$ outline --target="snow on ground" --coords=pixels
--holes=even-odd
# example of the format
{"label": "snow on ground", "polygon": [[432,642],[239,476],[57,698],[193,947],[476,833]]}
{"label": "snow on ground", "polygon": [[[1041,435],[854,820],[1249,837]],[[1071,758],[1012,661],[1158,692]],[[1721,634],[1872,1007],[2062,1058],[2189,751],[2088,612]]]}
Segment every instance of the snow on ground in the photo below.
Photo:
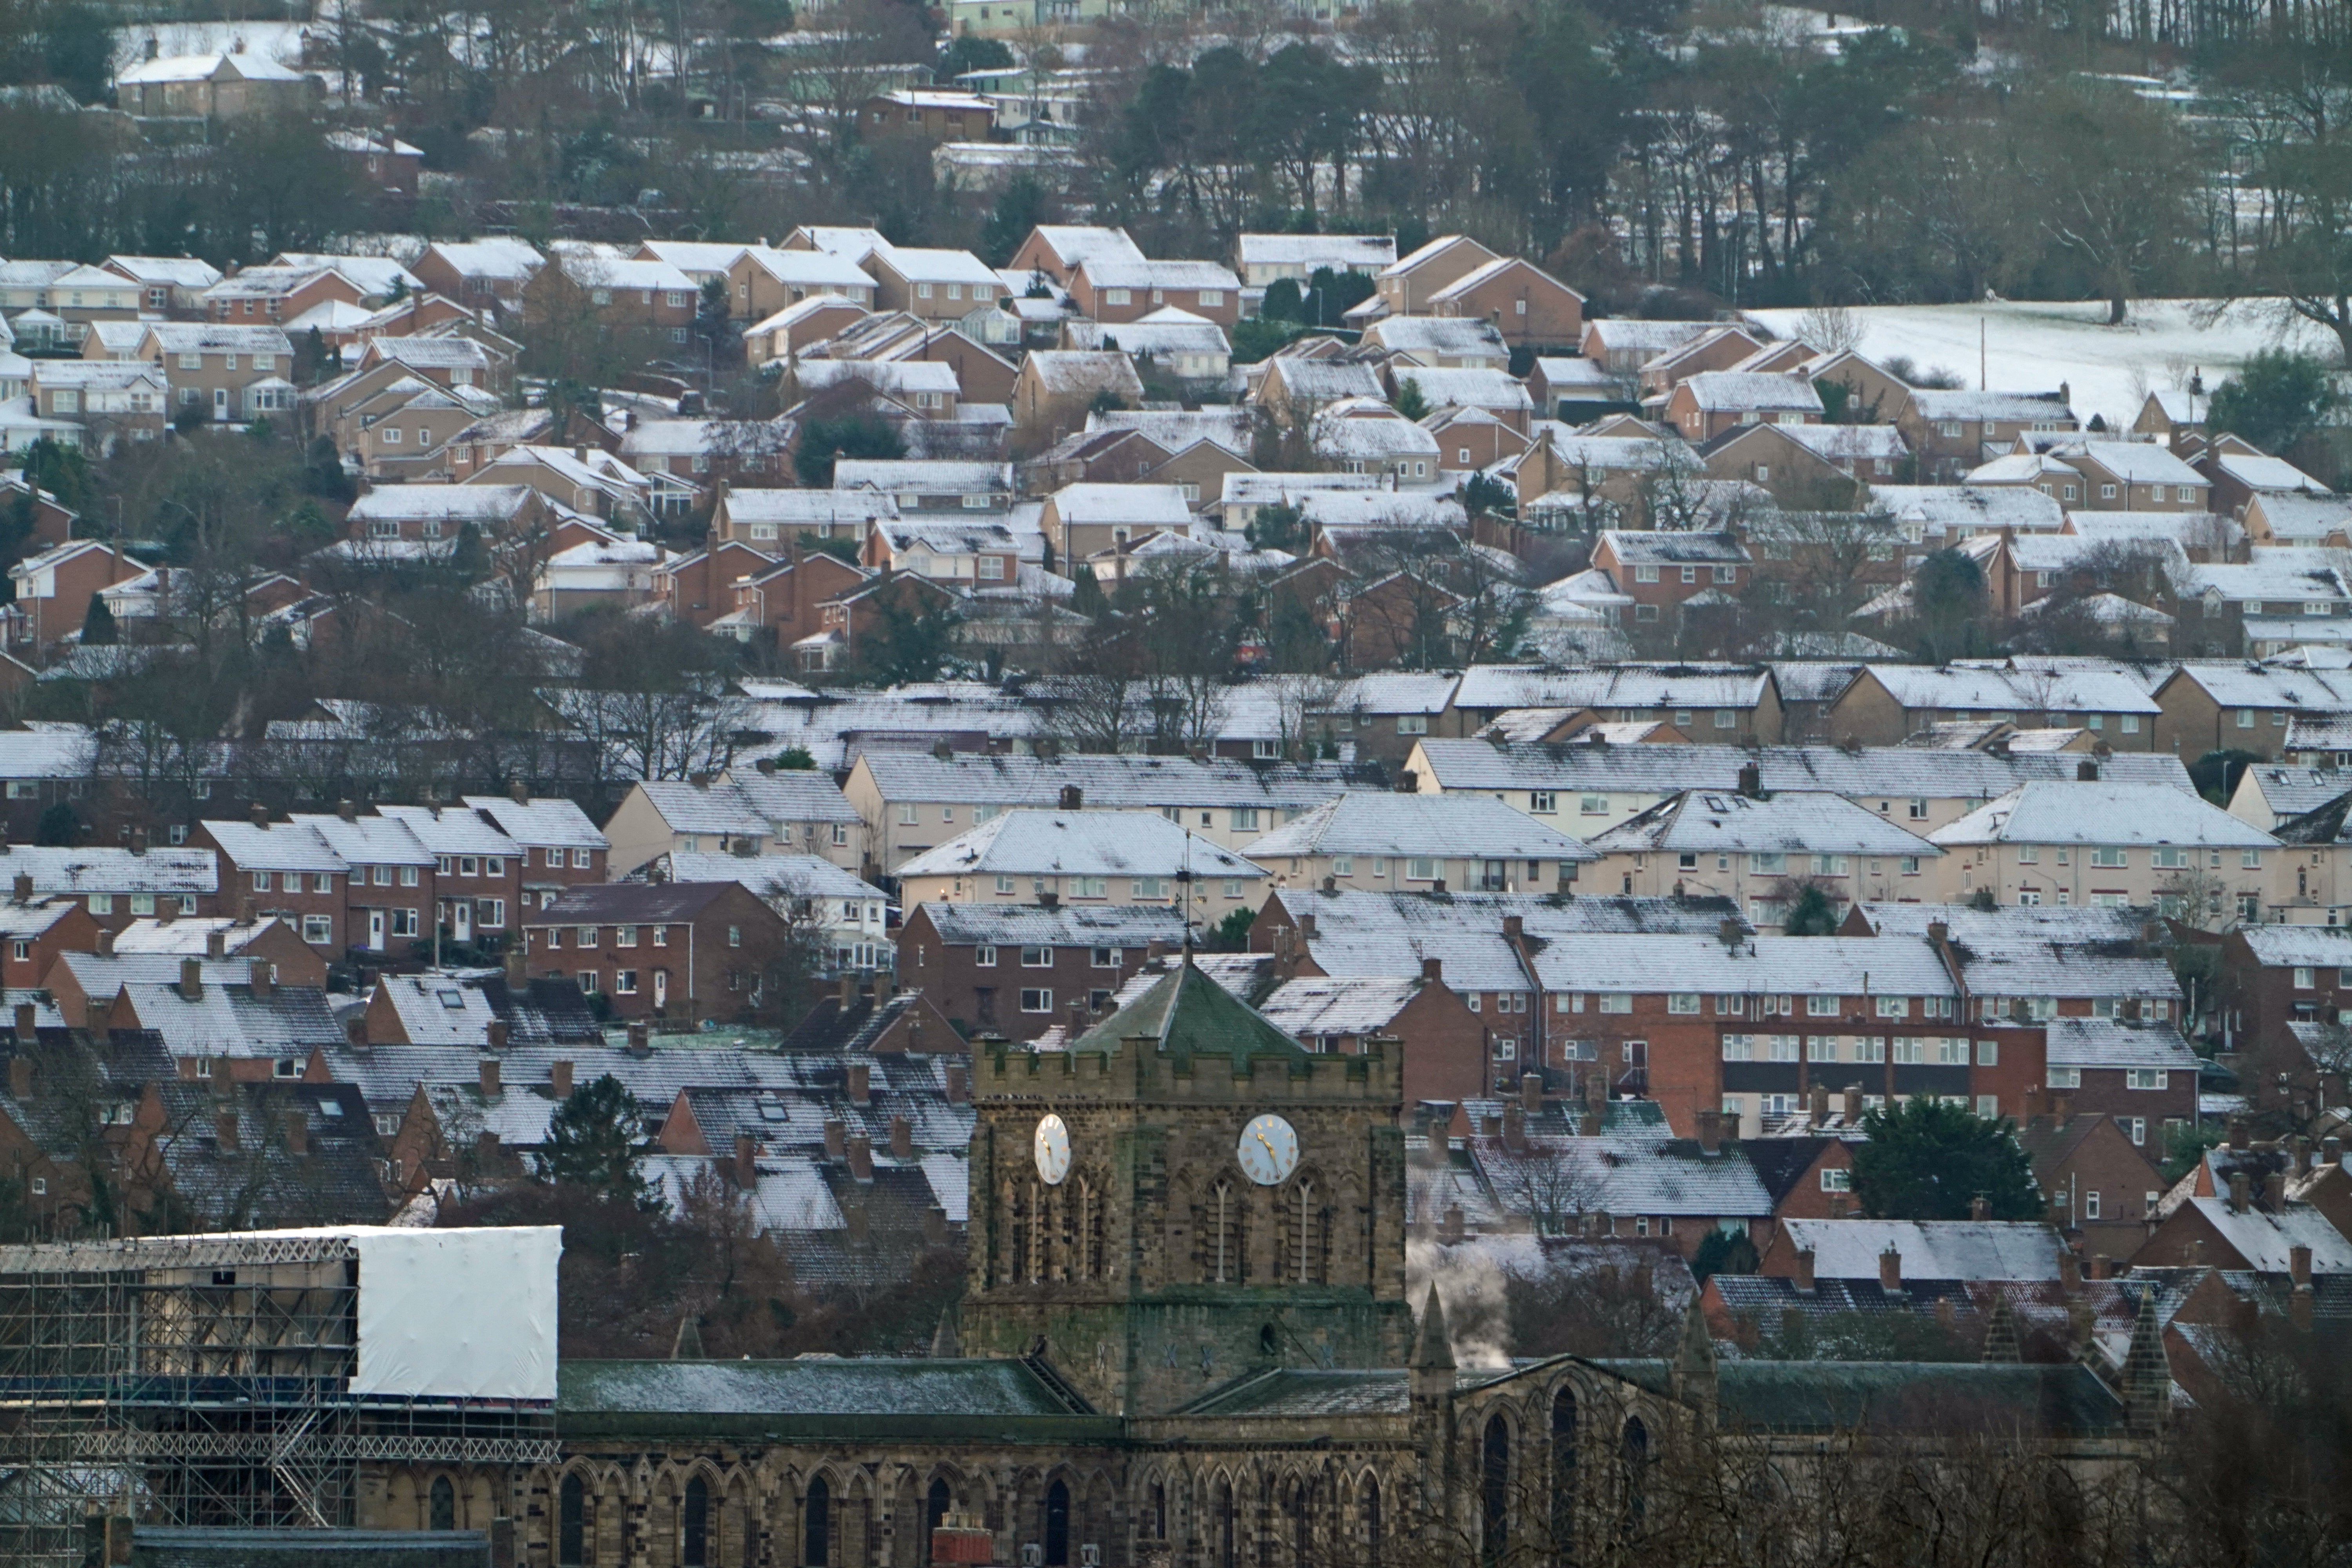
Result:
{"label": "snow on ground", "polygon": [[[1855,307],[1853,313],[1864,325],[1859,353],[1876,361],[1907,355],[1920,370],[1948,370],[1973,389],[1979,383],[1979,321],[1983,322],[1987,382],[1995,390],[2045,391],[2068,383],[2074,410],[2086,423],[2095,412],[2111,426],[2129,426],[2148,391],[2184,386],[2192,372],[2201,371],[2208,388],[2219,383],[2253,353],[2284,344],[2336,362],[2335,336],[2301,321],[2281,327],[2281,310],[2270,301],[2236,304],[2210,326],[2200,326],[2205,300],[2135,300],[2126,325],[2107,327],[2105,302],[1997,301],[1938,306]],[[1799,335],[1803,310],[1770,310],[1749,312],[1783,337]]]}

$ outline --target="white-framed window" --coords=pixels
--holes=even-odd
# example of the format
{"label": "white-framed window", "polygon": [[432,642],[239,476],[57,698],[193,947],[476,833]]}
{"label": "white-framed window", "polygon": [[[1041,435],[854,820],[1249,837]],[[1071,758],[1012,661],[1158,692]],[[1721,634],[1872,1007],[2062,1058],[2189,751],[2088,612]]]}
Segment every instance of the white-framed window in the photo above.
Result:
{"label": "white-framed window", "polygon": [[1529,793],[1530,813],[1537,815],[1555,815],[1557,811],[1556,793],[1549,791],[1537,791]]}
{"label": "white-framed window", "polygon": [[1083,876],[1072,879],[1072,896],[1078,898],[1100,899],[1108,897],[1108,878],[1097,876]]}
{"label": "white-framed window", "polygon": [[1764,875],[1774,875],[1784,874],[1786,870],[1787,856],[1782,853],[1752,853],[1748,857],[1750,873]]}
{"label": "white-framed window", "polygon": [[998,963],[997,949],[993,944],[977,944],[974,950],[973,963],[976,967],[996,967]]}
{"label": "white-framed window", "polygon": [[1050,1014],[1053,1010],[1053,992],[1048,988],[1023,988],[1020,992],[1020,1010],[1025,1014]]}
{"label": "white-framed window", "polygon": [[332,940],[332,924],[331,917],[324,915],[304,915],[302,919],[302,933],[305,943],[315,945],[330,944]]}
{"label": "white-framed window", "polygon": [[1167,879],[1159,877],[1139,877],[1132,879],[1132,896],[1138,900],[1163,899],[1168,896]]}
{"label": "white-framed window", "polygon": [[592,850],[585,847],[579,847],[572,850],[572,865],[574,869],[588,869],[592,868]]}
{"label": "white-framed window", "polygon": [[2137,1090],[2161,1090],[2168,1087],[2168,1072],[2164,1069],[2142,1068],[2130,1068],[2126,1070],[2126,1089]]}
{"label": "white-framed window", "polygon": [[1407,880],[1434,880],[1438,874],[1438,861],[1433,857],[1412,857],[1407,859],[1405,877]]}
{"label": "white-framed window", "polygon": [[1234,807],[1229,809],[1228,831],[1256,831],[1260,825],[1260,809],[1254,807]]}
{"label": "white-framed window", "polygon": [[2053,1089],[2075,1089],[2081,1087],[2081,1068],[2052,1066],[2046,1069],[2047,1087]]}
{"label": "white-framed window", "polygon": [[1599,993],[1597,996],[1597,1010],[1603,1014],[1630,1014],[1633,1009],[1632,996],[1630,993]]}
{"label": "white-framed window", "polygon": [[1049,946],[1030,945],[1022,947],[1021,963],[1023,967],[1034,968],[1052,968],[1054,963],[1054,950]]}
{"label": "white-framed window", "polygon": [[2089,853],[2089,864],[2095,868],[2119,868],[2127,866],[2127,850],[2121,847],[2094,847]]}
{"label": "white-framed window", "polygon": [[1850,1168],[1824,1168],[1819,1172],[1820,1190],[1825,1193],[1847,1193],[1851,1191],[1851,1180],[1852,1173]]}
{"label": "white-framed window", "polygon": [[1878,1017],[1887,1019],[1901,1019],[1909,1017],[1912,1000],[1906,996],[1895,996],[1882,995],[1874,998],[1874,1011]]}
{"label": "white-framed window", "polygon": [[1700,993],[1669,993],[1667,998],[1667,1010],[1669,1014],[1696,1016],[1701,1012]]}
{"label": "white-framed window", "polygon": [[1425,714],[1400,714],[1396,720],[1396,732],[1401,735],[1425,735],[1427,731],[1427,718]]}
{"label": "white-framed window", "polygon": [[1659,582],[1659,568],[1654,564],[1638,564],[1634,566],[1633,580],[1638,584],[1654,584]]}

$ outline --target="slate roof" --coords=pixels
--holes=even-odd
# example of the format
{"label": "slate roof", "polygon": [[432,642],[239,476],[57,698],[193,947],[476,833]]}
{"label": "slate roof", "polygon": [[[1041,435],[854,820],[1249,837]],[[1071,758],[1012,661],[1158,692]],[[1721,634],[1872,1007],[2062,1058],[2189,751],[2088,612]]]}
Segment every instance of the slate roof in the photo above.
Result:
{"label": "slate roof", "polygon": [[1530,816],[1487,797],[1350,792],[1263,835],[1251,845],[1251,856],[1262,866],[1278,858],[1351,855],[1583,861],[1597,858],[1593,850]]}
{"label": "slate roof", "polygon": [[2284,1274],[2289,1270],[2293,1247],[2310,1247],[2314,1274],[2352,1275],[2352,1242],[2321,1211],[2303,1205],[2292,1205],[2278,1213],[2250,1205],[2245,1211],[2232,1211],[2226,1197],[2189,1196],[2186,1201],[2257,1273]]}
{"label": "slate roof", "polygon": [[772,854],[754,856],[698,852],[670,851],[650,863],[667,874],[662,879],[687,882],[736,881],[771,905],[788,900],[813,899],[864,900],[882,900],[886,894],[853,873],[816,856],[803,854]]}
{"label": "slate roof", "polygon": [[2200,1071],[2202,1061],[2171,1024],[2082,1017],[2058,1017],[2046,1023],[2046,1059],[2049,1066],[2098,1068],[2153,1068],[2194,1074]]}
{"label": "slate roof", "polygon": [[[376,1171],[379,1144],[364,1100],[352,1085],[238,1082],[229,1099],[215,1099],[215,1087],[173,1078],[154,1083],[165,1111],[164,1130],[155,1142],[174,1196],[189,1206],[201,1228],[236,1229],[383,1223],[392,1205]],[[287,1114],[297,1110],[306,1117],[306,1152],[298,1154],[287,1146]],[[217,1111],[232,1109],[238,1121],[236,1148],[225,1150],[219,1145]]]}
{"label": "slate roof", "polygon": [[1328,1036],[1363,1036],[1387,1028],[1399,1012],[1417,995],[1424,983],[1418,975],[1349,977],[1302,977],[1285,982],[1257,1005],[1260,1012],[1286,1034],[1300,1039]]}
{"label": "slate roof", "polygon": [[766,837],[775,833],[777,823],[858,823],[861,819],[827,774],[818,770],[779,770],[772,773],[726,774],[704,786],[682,780],[645,780],[638,785],[673,832],[684,834],[719,834]]}
{"label": "slate roof", "polygon": [[1819,414],[1823,407],[1820,395],[1810,382],[1795,376],[1751,372],[1710,371],[1698,373],[1685,379],[1680,385],[1688,389],[1700,409],[1713,411],[1800,411]]}
{"label": "slate roof", "polygon": [[67,847],[14,845],[0,849],[0,879],[30,874],[37,895],[137,892],[208,894],[218,891],[217,858],[208,849],[152,849],[142,852],[110,847]]}
{"label": "slate roof", "polygon": [[1056,1382],[1049,1382],[1019,1358],[978,1358],[962,1360],[797,1358],[753,1362],[567,1360],[560,1363],[556,1411],[566,1429],[593,1434],[599,1417],[610,1419],[613,1430],[649,1431],[649,1418],[676,1417],[680,1434],[704,1427],[715,1417],[746,1417],[782,1438],[875,1432],[951,1436],[966,1430],[1018,1440],[1032,1423],[1041,1424],[1055,1434],[1067,1430],[1069,1419],[1093,1414]]}
{"label": "slate roof", "polygon": [[1307,941],[1316,965],[1330,974],[1345,976],[1418,976],[1425,957],[1442,960],[1445,983],[1458,991],[1525,991],[1532,988],[1528,974],[1502,934],[1505,916],[1518,915],[1528,936],[1552,942],[1580,932],[1671,933],[1715,936],[1724,920],[1739,918],[1736,907],[1727,899],[1563,898],[1552,895],[1454,892],[1442,895],[1363,890],[1332,892],[1286,887],[1277,895],[1294,918],[1314,914],[1318,931]]}
{"label": "slate roof", "polygon": [[2257,963],[2270,967],[2304,966],[2352,966],[2352,929],[2322,926],[2248,924],[2239,927],[2236,934],[2246,943]]}
{"label": "slate roof", "polygon": [[688,923],[698,918],[716,900],[737,883],[731,882],[672,882],[656,884],[631,882],[577,885],[562,889],[554,901],[522,916],[526,925]]}
{"label": "slate roof", "polygon": [[110,1002],[127,990],[142,1028],[152,1032],[173,1057],[274,1058],[306,1055],[312,1047],[342,1042],[345,1032],[330,1009],[323,990],[275,984],[261,994],[252,985],[252,963],[248,959],[199,960],[202,992],[192,999],[180,993],[183,960],[173,954],[68,952],[59,955],[85,995]]}

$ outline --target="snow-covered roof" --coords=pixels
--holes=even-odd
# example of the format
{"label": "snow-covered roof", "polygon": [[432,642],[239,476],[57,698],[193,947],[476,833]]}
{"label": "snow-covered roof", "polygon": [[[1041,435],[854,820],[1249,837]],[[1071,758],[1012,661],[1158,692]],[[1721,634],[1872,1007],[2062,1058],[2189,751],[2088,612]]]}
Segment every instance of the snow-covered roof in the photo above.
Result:
{"label": "snow-covered roof", "polygon": [[2195,1075],[2201,1069],[2201,1060],[2177,1030],[2168,1023],[2066,1016],[2045,1021],[2047,1066],[2080,1068],[2155,1068]]}
{"label": "snow-covered roof", "polygon": [[2064,526],[2068,515],[2055,499],[2030,487],[1952,485],[1947,486],[1873,485],[1869,493],[1872,506],[1890,512],[1899,521],[1954,536],[1965,532],[1991,532],[2006,527],[2019,532],[2056,532]]}
{"label": "snow-covered roof", "polygon": [[1054,492],[1049,500],[1064,525],[1104,523],[1181,528],[1191,522],[1192,511],[1181,487],[1173,485],[1084,482],[1068,485]]}
{"label": "snow-covered roof", "polygon": [[919,905],[942,943],[949,945],[1049,946],[1059,947],[1105,945],[1143,947],[1157,940],[1174,947],[1181,943],[1186,925],[1182,910],[1168,904],[1059,905],[1050,908],[1034,904],[933,903]]}
{"label": "snow-covered roof", "polygon": [[1710,665],[1692,663],[1674,665],[1622,664],[1561,668],[1528,665],[1475,665],[1465,670],[1454,698],[1457,707],[1474,711],[1530,707],[1578,708],[1677,708],[1753,707],[1762,699],[1772,675],[1763,665]]}
{"label": "snow-covered roof", "polygon": [[1214,290],[1238,291],[1241,283],[1231,269],[1214,261],[1129,258],[1099,252],[1090,256],[1078,267],[1091,285],[1101,289]]}
{"label": "snow-covered roof", "polygon": [[1237,254],[1244,266],[1295,266],[1310,269],[1328,267],[1336,271],[1354,270],[1375,274],[1397,261],[1394,236],[1263,234],[1243,233],[1238,237]]}
{"label": "snow-covered roof", "polygon": [[1590,839],[1592,849],[1605,853],[1697,851],[1807,855],[1822,853],[1939,858],[1941,849],[1838,793],[1784,791],[1755,798],[1733,791],[1702,790],[1683,793],[1661,801]]}
{"label": "snow-covered roof", "polygon": [[1407,856],[1532,860],[1589,860],[1593,851],[1521,812],[1484,796],[1350,792],[1265,834],[1251,844],[1252,858],[1269,867],[1277,859],[1339,855],[1393,857]]}
{"label": "snow-covered roof", "polygon": [[2056,393],[2043,394],[1914,388],[1909,395],[1909,411],[1923,422],[1988,422],[2018,423],[2058,422],[2071,426],[2074,416]]}
{"label": "snow-covered roof", "polygon": [[2119,847],[2138,845],[2264,848],[2276,847],[2278,840],[2189,792],[2161,785],[2102,781],[2042,781],[2025,784],[1929,835],[1932,841],[1948,847],[2000,842]]}
{"label": "snow-covered roof", "polygon": [[2073,710],[2153,715],[2160,710],[2154,699],[2136,682],[2109,671],[2061,669],[2018,672],[1995,668],[1871,664],[1866,670],[1906,709],[2032,712]]}
{"label": "snow-covered roof", "polygon": [[1957,989],[1936,951],[1923,940],[1891,938],[1751,936],[1729,947],[1717,935],[1592,933],[1551,938],[1535,956],[1536,973],[1546,988],[1570,992],[1701,993],[1729,994],[1769,993],[1852,996],[1951,996]]}
{"label": "snow-covered roof", "polygon": [[1823,407],[1819,394],[1809,381],[1783,374],[1745,372],[1713,371],[1697,373],[1682,382],[1700,410],[1725,412],[1804,412],[1819,415]]}
{"label": "snow-covered roof", "polygon": [[1130,875],[1171,878],[1186,868],[1198,878],[1258,879],[1265,875],[1258,866],[1160,817],[1129,812],[1069,812],[1016,809],[1005,813],[907,861],[897,871],[900,879],[1001,875],[1058,877]]}
{"label": "snow-covered roof", "polygon": [[809,899],[879,901],[886,894],[851,872],[817,856],[805,854],[769,854],[754,856],[672,850],[652,861],[650,872],[663,873],[658,879],[692,883],[735,881],[766,902]]}
{"label": "snow-covered roof", "polygon": [[1399,1012],[1419,994],[1425,982],[1416,973],[1411,975],[1300,977],[1284,983],[1258,1005],[1258,1011],[1286,1035],[1301,1039],[1335,1036],[1361,1037],[1388,1028]]}
{"label": "snow-covered roof", "polygon": [[1528,411],[1534,406],[1523,383],[1502,370],[1486,368],[1426,368],[1415,366],[1397,366],[1393,373],[1400,388],[1409,383],[1417,387],[1429,408],[1465,407]]}
{"label": "snow-covered roof", "polygon": [[507,795],[464,796],[464,804],[489,818],[499,829],[521,846],[596,848],[608,847],[606,837],[574,802],[561,796],[536,797],[520,803]]}
{"label": "snow-covered roof", "polygon": [[1365,329],[1363,340],[1399,353],[1423,353],[1508,359],[1508,348],[1496,325],[1481,317],[1386,316]]}
{"label": "snow-covered roof", "polygon": [[1813,1252],[1816,1278],[1874,1279],[1879,1277],[1881,1255],[1890,1250],[1899,1254],[1902,1278],[1907,1280],[1943,1279],[2000,1281],[2059,1279],[2063,1245],[2054,1229],[2042,1223],[1959,1220],[1808,1219],[1791,1217],[1780,1223],[1791,1248]]}
{"label": "snow-covered roof", "polygon": [[2217,450],[2210,459],[2222,474],[2250,489],[2267,492],[2299,493],[2314,497],[2336,499],[2325,484],[2284,459],[2265,455],[2242,453],[2231,450]]}

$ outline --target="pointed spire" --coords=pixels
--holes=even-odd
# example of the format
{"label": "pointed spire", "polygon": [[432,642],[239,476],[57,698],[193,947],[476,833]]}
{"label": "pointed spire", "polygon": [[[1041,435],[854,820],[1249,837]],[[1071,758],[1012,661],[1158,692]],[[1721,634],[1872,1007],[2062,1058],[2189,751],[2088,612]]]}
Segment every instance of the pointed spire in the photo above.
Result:
{"label": "pointed spire", "polygon": [[955,1323],[953,1310],[950,1310],[942,1312],[935,1330],[930,1353],[934,1359],[961,1359],[963,1354]]}
{"label": "pointed spire", "polygon": [[1456,1365],[1450,1345],[1450,1335],[1438,1290],[1433,1283],[1428,1291],[1411,1365],[1415,1369],[1453,1371]]}
{"label": "pointed spire", "polygon": [[1989,1317],[1980,1359],[1985,1363],[2016,1363],[2022,1361],[2016,1317],[2009,1296],[2005,1293],[1997,1294]]}
{"label": "pointed spire", "polygon": [[1685,1374],[1710,1375],[1716,1371],[1717,1359],[1713,1339],[1697,1300],[1695,1296],[1686,1313],[1674,1363],[1676,1371]]}
{"label": "pointed spire", "polygon": [[697,1321],[693,1315],[681,1316],[673,1343],[670,1359],[679,1361],[706,1359]]}

